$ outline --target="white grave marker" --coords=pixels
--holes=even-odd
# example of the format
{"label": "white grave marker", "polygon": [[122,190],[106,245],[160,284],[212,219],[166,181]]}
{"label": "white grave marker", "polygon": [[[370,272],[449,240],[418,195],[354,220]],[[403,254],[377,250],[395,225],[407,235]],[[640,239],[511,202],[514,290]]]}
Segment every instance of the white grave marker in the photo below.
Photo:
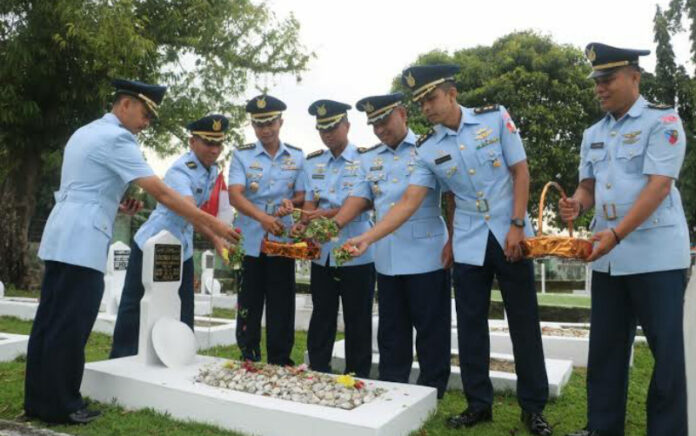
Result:
{"label": "white grave marker", "polygon": [[[181,281],[183,259],[181,242],[168,232],[163,230],[146,242],[143,248],[143,258],[142,277],[144,289],[144,296],[141,301],[140,314],[139,349],[138,358],[147,365],[156,365],[161,362],[166,363],[172,360],[171,355],[161,358],[155,351],[175,353],[177,362],[192,361],[195,355],[195,337],[191,329],[169,329],[178,336],[180,347],[156,347],[152,339],[158,339],[166,343],[171,339],[158,330],[158,334],[153,334],[153,330],[160,319],[165,323],[179,323],[181,304],[178,294]],[[193,342],[193,349],[188,349]],[[186,356],[181,354],[190,353]]]}
{"label": "white grave marker", "polygon": [[212,250],[207,250],[202,253],[201,262],[201,293],[211,295],[220,295],[221,286],[220,282],[214,278],[215,258],[215,254]]}
{"label": "white grave marker", "polygon": [[2,298],[4,297],[4,293],[5,289],[4,285],[2,281],[0,281],[0,298]]}
{"label": "white grave marker", "polygon": [[108,252],[106,273],[104,277],[105,283],[104,295],[102,301],[105,310],[108,314],[117,315],[124,284],[130,253],[130,248],[122,242],[118,241],[111,245]]}

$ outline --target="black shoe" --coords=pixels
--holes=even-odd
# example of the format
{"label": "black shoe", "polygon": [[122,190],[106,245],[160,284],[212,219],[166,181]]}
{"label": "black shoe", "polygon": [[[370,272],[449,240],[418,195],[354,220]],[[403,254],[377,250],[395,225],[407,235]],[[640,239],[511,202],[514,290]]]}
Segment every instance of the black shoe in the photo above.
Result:
{"label": "black shoe", "polygon": [[544,436],[548,436],[552,435],[553,431],[551,427],[541,413],[533,413],[527,412],[523,410],[521,414],[521,420],[525,425],[531,434],[535,435]]}
{"label": "black shoe", "polygon": [[569,433],[565,436],[602,436],[602,434],[597,430],[589,430],[586,428],[572,433]]}
{"label": "black shoe", "polygon": [[96,419],[101,416],[101,412],[96,410],[91,410],[86,408],[82,408],[70,414],[69,415],[67,421],[70,424],[86,424]]}
{"label": "black shoe", "polygon": [[472,410],[468,408],[460,414],[451,417],[447,419],[446,423],[447,427],[456,429],[462,427],[471,427],[481,422],[488,422],[492,421],[492,412],[491,408],[488,408],[480,410]]}

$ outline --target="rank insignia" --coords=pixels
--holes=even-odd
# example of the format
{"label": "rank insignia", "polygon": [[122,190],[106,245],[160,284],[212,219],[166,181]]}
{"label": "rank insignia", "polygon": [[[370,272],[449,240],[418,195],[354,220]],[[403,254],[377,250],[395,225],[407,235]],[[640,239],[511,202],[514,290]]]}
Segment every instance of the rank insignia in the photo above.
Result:
{"label": "rank insignia", "polygon": [[677,115],[671,114],[670,115],[666,115],[660,118],[663,124],[675,123],[675,122],[679,121],[679,117]]}
{"label": "rank insignia", "polygon": [[320,105],[317,109],[317,115],[321,116],[325,116],[327,114],[327,110],[325,106],[326,105]]}
{"label": "rank insignia", "polygon": [[405,78],[407,85],[411,88],[412,88],[416,85],[416,81],[411,72],[409,72],[407,76]]}
{"label": "rank insignia", "polygon": [[363,104],[363,109],[367,112],[373,112],[375,109],[373,105],[368,101]]}
{"label": "rank insignia", "polygon": [[257,108],[262,109],[263,109],[266,107],[267,103],[264,96],[260,98],[258,98],[256,102]]}
{"label": "rank insignia", "polygon": [[492,129],[488,127],[483,127],[485,128],[477,129],[475,139],[478,140],[483,140],[487,138],[493,131]]}
{"label": "rank insignia", "polygon": [[212,127],[213,130],[217,132],[221,130],[222,128],[222,120],[213,120]]}
{"label": "rank insignia", "polygon": [[487,146],[498,142],[500,138],[496,137],[495,138],[491,138],[484,141],[477,145],[476,150],[481,149]]}
{"label": "rank insignia", "polygon": [[262,165],[257,161],[253,161],[255,162],[252,162],[249,168],[252,169],[262,169]]}
{"label": "rank insignia", "polygon": [[643,132],[639,130],[637,131],[635,131],[627,133],[622,135],[625,139],[637,139],[637,137]]}
{"label": "rank insignia", "polygon": [[674,129],[670,129],[672,130],[667,130],[666,129],[665,134],[669,143],[672,145],[676,144],[678,140],[678,131]]}
{"label": "rank insignia", "polygon": [[190,169],[196,169],[198,167],[196,163],[193,161],[188,161],[187,163],[186,161],[186,166]]}

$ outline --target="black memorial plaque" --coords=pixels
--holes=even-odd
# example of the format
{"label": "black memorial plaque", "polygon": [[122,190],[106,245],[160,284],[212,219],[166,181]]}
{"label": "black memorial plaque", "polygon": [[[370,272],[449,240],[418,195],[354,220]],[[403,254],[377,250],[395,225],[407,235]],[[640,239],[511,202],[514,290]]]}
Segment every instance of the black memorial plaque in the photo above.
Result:
{"label": "black memorial plaque", "polygon": [[129,260],[130,250],[114,250],[114,271],[123,271],[127,270],[128,260]]}
{"label": "black memorial plaque", "polygon": [[181,274],[181,245],[173,244],[155,244],[153,279],[154,282],[166,282],[179,281]]}
{"label": "black memorial plaque", "polygon": [[214,268],[214,256],[212,255],[206,255],[205,258],[205,267],[206,269],[210,269]]}

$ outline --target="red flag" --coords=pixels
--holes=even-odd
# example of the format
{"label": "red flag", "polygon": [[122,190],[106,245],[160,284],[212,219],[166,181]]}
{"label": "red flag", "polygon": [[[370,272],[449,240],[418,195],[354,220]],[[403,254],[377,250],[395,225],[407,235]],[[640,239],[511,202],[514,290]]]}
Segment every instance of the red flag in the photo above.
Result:
{"label": "red flag", "polygon": [[201,206],[201,210],[202,210],[216,217],[218,214],[220,203],[220,195],[221,191],[225,191],[223,195],[227,195],[227,187],[222,173],[221,171],[216,180],[213,188],[208,200]]}

